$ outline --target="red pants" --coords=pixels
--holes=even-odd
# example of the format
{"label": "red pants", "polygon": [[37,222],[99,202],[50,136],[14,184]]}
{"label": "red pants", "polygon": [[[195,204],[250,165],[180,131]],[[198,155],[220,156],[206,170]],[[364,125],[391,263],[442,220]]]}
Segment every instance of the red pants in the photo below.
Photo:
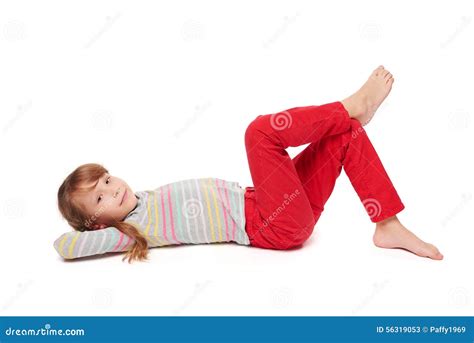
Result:
{"label": "red pants", "polygon": [[[245,133],[245,144],[253,187],[245,187],[245,203],[246,231],[250,240],[250,245],[270,249],[289,249],[300,245],[309,238],[333,189],[343,166],[350,181],[366,210],[372,222],[377,222],[392,216],[404,209],[404,205],[397,193],[365,131],[358,120],[351,118],[340,101],[317,106],[295,107],[282,112],[257,116],[248,126]],[[292,160],[285,149],[302,145],[311,143]]]}

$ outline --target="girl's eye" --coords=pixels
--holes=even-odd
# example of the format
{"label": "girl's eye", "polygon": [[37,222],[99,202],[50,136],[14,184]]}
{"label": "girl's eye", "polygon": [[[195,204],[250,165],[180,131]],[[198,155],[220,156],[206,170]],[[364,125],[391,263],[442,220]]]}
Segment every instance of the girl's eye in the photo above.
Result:
{"label": "girl's eye", "polygon": [[[108,178],[107,176],[106,183],[107,184],[108,184],[110,179],[110,175]],[[101,198],[101,196],[99,196],[97,202],[98,204],[100,202]]]}

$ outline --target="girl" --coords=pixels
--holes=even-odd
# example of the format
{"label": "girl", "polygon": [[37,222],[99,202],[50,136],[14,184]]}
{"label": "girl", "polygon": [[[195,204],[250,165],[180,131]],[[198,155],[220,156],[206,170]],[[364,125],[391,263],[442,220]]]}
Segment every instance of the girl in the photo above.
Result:
{"label": "girl", "polygon": [[[147,259],[148,248],[176,244],[191,244],[229,242],[269,249],[289,249],[299,246],[310,237],[343,167],[372,222],[376,223],[372,242],[379,248],[402,248],[424,257],[440,260],[444,257],[434,245],[424,242],[402,225],[396,216],[404,206],[367,135],[363,128],[371,119],[382,102],[390,92],[394,79],[391,73],[380,65],[357,92],[341,101],[315,106],[295,107],[279,113],[259,115],[248,126],[245,133],[245,144],[253,185],[244,189],[237,183],[216,178],[189,179],[171,183],[149,191],[134,192],[125,181],[109,174],[105,168],[97,164],[85,164],[73,171],[64,181],[58,190],[58,204],[61,214],[76,231],[61,235],[54,243],[55,248],[66,259],[126,250],[129,261]],[[285,148],[298,146],[311,143],[292,160]]]}

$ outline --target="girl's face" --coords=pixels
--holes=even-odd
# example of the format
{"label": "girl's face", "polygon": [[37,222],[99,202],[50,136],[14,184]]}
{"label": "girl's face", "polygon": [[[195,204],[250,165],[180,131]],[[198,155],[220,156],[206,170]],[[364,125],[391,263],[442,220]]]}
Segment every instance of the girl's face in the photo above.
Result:
{"label": "girl's face", "polygon": [[[95,188],[88,192],[83,192],[77,195],[77,201],[80,202],[85,209],[89,217],[86,226],[93,230],[100,229],[111,226],[114,220],[121,221],[136,207],[138,200],[131,189],[126,182],[105,172],[99,180]],[[84,185],[84,187],[92,187],[94,183]]]}

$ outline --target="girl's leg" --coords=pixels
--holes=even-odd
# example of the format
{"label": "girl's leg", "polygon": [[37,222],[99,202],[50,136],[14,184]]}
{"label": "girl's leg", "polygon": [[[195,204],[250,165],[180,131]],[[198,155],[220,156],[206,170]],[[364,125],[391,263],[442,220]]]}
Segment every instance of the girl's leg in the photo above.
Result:
{"label": "girl's leg", "polygon": [[395,214],[399,212],[404,208],[368,137],[358,121],[353,121],[351,130],[338,135],[331,136],[310,144],[293,159],[296,169],[312,207],[315,218],[317,221],[324,208],[325,204],[333,190],[337,178],[343,167],[366,210],[371,220],[377,223],[373,239],[375,245],[382,248],[402,248],[410,251],[420,256],[427,257],[437,260],[443,259],[443,256],[435,246],[422,240],[401,224]]}
{"label": "girl's leg", "polygon": [[257,116],[249,125],[245,133],[245,143],[252,180],[254,187],[246,187],[246,214],[247,224],[246,228],[251,245],[274,249],[287,249],[302,244],[312,233],[316,220],[312,206],[295,166],[285,149],[290,146],[295,146],[317,142],[327,137],[341,134],[350,130],[354,122],[340,101],[317,106],[295,107],[279,113],[262,115]]}
{"label": "girl's leg", "polygon": [[[245,188],[245,206],[246,230],[249,236],[251,245],[275,249],[287,249],[301,244],[310,236],[325,204],[334,187],[335,181],[343,167],[373,222],[377,222],[374,242],[377,246],[389,248],[398,247],[407,249],[421,256],[426,256],[436,259],[443,259],[436,247],[421,240],[402,225],[394,214],[400,211],[404,208],[374,149],[359,122],[368,123],[378,107],[388,94],[393,83],[393,76],[380,65],[371,75],[365,84],[355,93],[342,101],[318,106],[296,107],[276,114],[260,115],[250,123],[245,133],[245,142],[250,170],[254,186]],[[308,143],[312,143],[292,161],[285,150],[288,146],[298,146]]]}
{"label": "girl's leg", "polygon": [[351,126],[349,130],[337,135],[331,136],[310,144],[293,159],[298,174],[311,205],[315,219],[319,218],[326,202],[334,189],[335,183],[343,167],[368,214],[372,222],[379,222],[394,215],[402,210],[404,206],[395,189],[363,127],[357,120],[351,118]]}
{"label": "girl's leg", "polygon": [[[251,245],[271,249],[288,249],[300,245],[310,236],[328,198],[334,187],[335,181],[343,167],[373,222],[377,222],[374,243],[378,246],[386,248],[404,248],[420,256],[425,256],[435,259],[443,258],[436,247],[423,241],[403,226],[394,215],[404,208],[370,141],[358,121],[351,118],[340,101],[324,105],[293,108],[274,115],[259,116],[248,126],[245,137],[248,159],[254,187],[247,187],[245,212],[246,218],[246,228]],[[292,161],[287,153],[285,147],[304,143],[310,139],[315,140]],[[279,115],[284,115],[285,122],[278,121]]]}

